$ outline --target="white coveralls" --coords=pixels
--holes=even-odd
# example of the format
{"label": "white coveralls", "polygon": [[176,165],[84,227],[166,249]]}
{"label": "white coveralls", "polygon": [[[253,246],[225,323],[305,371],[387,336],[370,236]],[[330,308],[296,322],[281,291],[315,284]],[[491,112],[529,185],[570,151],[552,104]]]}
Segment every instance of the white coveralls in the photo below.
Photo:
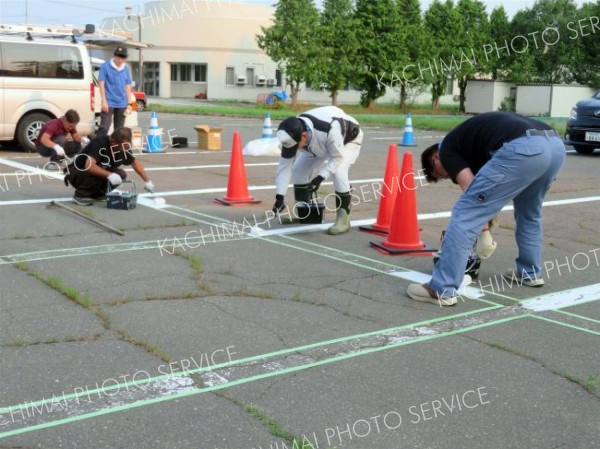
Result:
{"label": "white coveralls", "polygon": [[285,196],[291,179],[293,185],[308,184],[315,177],[319,175],[326,179],[331,175],[336,192],[350,192],[349,169],[356,160],[360,152],[363,136],[362,129],[355,139],[344,145],[344,138],[342,134],[341,125],[335,118],[341,118],[359,124],[356,120],[337,107],[333,106],[324,106],[307,111],[304,113],[331,124],[331,130],[327,133],[316,129],[310,119],[299,116],[305,123],[309,129],[307,145],[303,148],[299,149],[295,158],[286,159],[280,158],[276,176],[276,193]]}

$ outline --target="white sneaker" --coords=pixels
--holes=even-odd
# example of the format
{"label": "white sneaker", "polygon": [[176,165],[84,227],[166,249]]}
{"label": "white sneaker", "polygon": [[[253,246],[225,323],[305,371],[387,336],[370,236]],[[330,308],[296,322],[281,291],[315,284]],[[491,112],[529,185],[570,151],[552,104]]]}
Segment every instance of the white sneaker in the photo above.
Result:
{"label": "white sneaker", "polygon": [[428,286],[428,284],[412,284],[408,286],[407,295],[412,299],[416,301],[430,303],[442,306],[452,306],[457,303],[457,299],[455,296],[451,297],[441,297]]}
{"label": "white sneaker", "polygon": [[530,287],[542,287],[545,283],[544,278],[532,277],[526,274],[524,277],[519,276],[514,270],[508,270],[501,276],[506,280],[510,282],[514,282],[518,285],[524,285]]}

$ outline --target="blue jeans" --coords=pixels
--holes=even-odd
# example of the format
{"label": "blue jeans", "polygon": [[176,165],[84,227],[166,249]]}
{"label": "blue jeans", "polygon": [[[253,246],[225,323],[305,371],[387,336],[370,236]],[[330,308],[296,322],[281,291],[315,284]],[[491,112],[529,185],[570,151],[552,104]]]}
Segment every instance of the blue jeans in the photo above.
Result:
{"label": "blue jeans", "polygon": [[516,225],[515,235],[518,251],[516,265],[518,276],[534,278],[540,277],[543,233],[541,210],[545,195],[564,162],[565,156],[565,148],[561,138],[554,136],[523,136],[506,143],[493,154],[492,159],[485,164],[459,198],[453,208],[451,218],[442,246],[441,257],[435,266],[429,285],[438,295],[445,297],[454,296],[463,279],[465,266],[474,243],[486,223],[497,215],[506,204],[513,200]]}

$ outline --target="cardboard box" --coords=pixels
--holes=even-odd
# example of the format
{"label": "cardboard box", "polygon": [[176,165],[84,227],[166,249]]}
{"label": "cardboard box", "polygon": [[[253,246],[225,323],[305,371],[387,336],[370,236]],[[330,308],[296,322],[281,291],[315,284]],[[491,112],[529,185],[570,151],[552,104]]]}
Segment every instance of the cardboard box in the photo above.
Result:
{"label": "cardboard box", "polygon": [[197,131],[198,137],[198,149],[205,150],[221,150],[221,140],[222,128],[211,127],[207,125],[198,125],[193,128]]}

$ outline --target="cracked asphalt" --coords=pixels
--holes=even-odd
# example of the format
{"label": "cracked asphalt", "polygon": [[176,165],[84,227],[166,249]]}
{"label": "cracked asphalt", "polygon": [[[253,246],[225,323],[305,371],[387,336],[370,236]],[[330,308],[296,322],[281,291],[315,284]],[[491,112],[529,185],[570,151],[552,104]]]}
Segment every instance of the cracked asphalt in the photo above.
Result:
{"label": "cracked asphalt", "polygon": [[[136,210],[108,210],[102,202],[86,209],[67,202],[72,193],[57,176],[33,173],[46,159],[5,148],[0,151],[0,448],[281,449],[285,448],[418,449],[483,448],[580,449],[600,448],[600,310],[598,212],[600,150],[588,157],[577,154],[569,148],[565,167],[547,195],[544,211],[546,286],[540,289],[498,286],[497,276],[512,266],[516,250],[512,212],[501,212],[496,254],[482,265],[479,282],[472,284],[454,308],[411,302],[404,294],[409,283],[431,274],[431,256],[384,256],[368,245],[383,238],[354,229],[347,235],[329,236],[319,228],[265,221],[274,198],[275,157],[245,157],[250,194],[263,204],[227,208],[212,201],[225,195],[233,131],[240,131],[243,144],[262,135],[262,120],[159,114],[160,126],[188,139],[190,148],[168,149],[166,154],[138,154],[166,204],[160,205],[141,192]],[[352,213],[354,223],[375,218],[378,209],[377,186],[383,176],[389,144],[402,141],[402,129],[366,126],[362,153],[350,172],[357,200]],[[417,186],[416,192],[422,240],[435,247],[460,189],[448,183]],[[194,125],[223,126],[222,151],[197,151]],[[69,212],[47,206],[55,198],[125,232],[125,236],[115,235]],[[443,133],[415,130],[416,147],[410,149],[418,165],[420,152]],[[262,235],[230,227],[237,222],[261,226]],[[149,113],[140,113],[140,124],[149,124]],[[332,193],[333,187],[325,182],[322,193]],[[327,212],[325,222],[333,222],[334,212]],[[406,148],[398,147],[399,162]]]}

